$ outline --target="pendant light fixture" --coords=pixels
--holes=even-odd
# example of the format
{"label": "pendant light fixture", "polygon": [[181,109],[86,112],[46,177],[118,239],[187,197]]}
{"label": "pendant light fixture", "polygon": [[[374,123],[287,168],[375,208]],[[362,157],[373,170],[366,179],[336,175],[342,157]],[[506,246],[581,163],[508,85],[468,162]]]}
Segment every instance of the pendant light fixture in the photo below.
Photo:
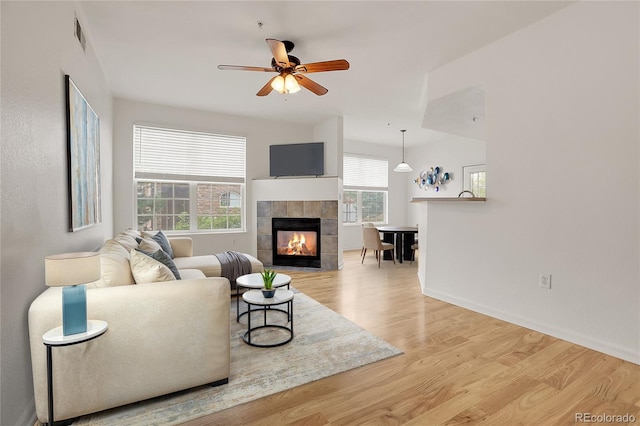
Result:
{"label": "pendant light fixture", "polygon": [[394,169],[393,171],[396,172],[406,173],[414,170],[405,162],[404,155],[404,135],[406,131],[407,130],[400,130],[402,133],[402,162],[397,165]]}

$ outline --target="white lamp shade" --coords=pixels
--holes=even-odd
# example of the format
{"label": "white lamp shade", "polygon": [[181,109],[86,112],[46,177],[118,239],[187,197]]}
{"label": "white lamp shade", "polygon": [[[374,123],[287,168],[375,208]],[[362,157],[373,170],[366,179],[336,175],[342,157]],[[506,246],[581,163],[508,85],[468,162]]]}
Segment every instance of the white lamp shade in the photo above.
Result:
{"label": "white lamp shade", "polygon": [[395,167],[393,171],[396,172],[410,172],[414,170],[405,162],[401,162]]}
{"label": "white lamp shade", "polygon": [[47,256],[45,259],[45,281],[47,286],[65,286],[83,284],[95,281],[101,278],[100,258],[98,252],[79,252],[75,253],[69,253]]}
{"label": "white lamp shade", "polygon": [[285,78],[285,80],[284,80],[286,92],[292,94],[297,92],[301,90],[299,85],[296,79],[292,74],[288,74]]}
{"label": "white lamp shade", "polygon": [[281,93],[284,93],[285,85],[285,80],[283,76],[279,75],[272,81],[271,86],[273,89]]}

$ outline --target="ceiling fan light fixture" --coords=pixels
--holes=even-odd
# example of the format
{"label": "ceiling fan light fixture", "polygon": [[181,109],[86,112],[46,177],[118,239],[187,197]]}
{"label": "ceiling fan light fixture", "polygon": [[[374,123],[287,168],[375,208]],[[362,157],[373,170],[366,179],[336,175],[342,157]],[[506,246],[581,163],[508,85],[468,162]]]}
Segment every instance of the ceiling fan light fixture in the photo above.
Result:
{"label": "ceiling fan light fixture", "polygon": [[282,94],[292,94],[297,92],[301,90],[301,89],[295,77],[290,73],[283,73],[278,76],[272,81],[271,86],[274,90]]}
{"label": "ceiling fan light fixture", "polygon": [[271,87],[276,91],[280,93],[284,93],[285,91],[285,80],[283,76],[279,75],[280,76],[275,77],[271,84]]}
{"label": "ceiling fan light fixture", "polygon": [[286,92],[290,94],[295,93],[301,90],[301,89],[295,77],[291,74],[287,74],[287,75],[284,80],[284,85]]}
{"label": "ceiling fan light fixture", "polygon": [[[341,59],[302,64],[298,58],[288,54],[294,48],[294,43],[290,41],[282,41],[267,37],[266,41],[272,53],[271,67],[246,66],[238,65],[218,65],[219,70],[237,70],[267,72],[275,72],[279,74],[275,77],[270,79],[255,95],[262,97],[267,96],[274,90],[282,94],[293,94],[304,88],[319,96],[325,95],[328,90],[305,75],[309,73],[348,70],[350,66],[346,59]],[[262,23],[258,23],[259,28]]]}
{"label": "ceiling fan light fixture", "polygon": [[404,157],[404,135],[406,131],[407,130],[401,130],[402,134],[402,162],[400,163],[395,167],[393,171],[395,172],[406,173],[411,172],[414,170],[405,162]]}

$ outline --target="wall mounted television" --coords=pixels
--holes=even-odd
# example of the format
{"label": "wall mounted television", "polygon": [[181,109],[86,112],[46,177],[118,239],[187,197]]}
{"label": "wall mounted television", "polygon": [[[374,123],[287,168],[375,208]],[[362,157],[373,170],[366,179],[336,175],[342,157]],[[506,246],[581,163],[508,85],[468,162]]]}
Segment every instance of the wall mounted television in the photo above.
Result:
{"label": "wall mounted television", "polygon": [[314,142],[312,143],[305,143],[274,145],[270,145],[270,176],[274,177],[293,176],[319,176],[324,174],[324,142]]}

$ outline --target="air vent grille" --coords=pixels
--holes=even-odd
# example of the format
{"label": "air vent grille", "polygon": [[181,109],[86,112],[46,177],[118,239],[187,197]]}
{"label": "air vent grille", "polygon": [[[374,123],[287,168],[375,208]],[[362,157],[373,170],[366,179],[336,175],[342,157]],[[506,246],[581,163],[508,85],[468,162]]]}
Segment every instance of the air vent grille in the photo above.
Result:
{"label": "air vent grille", "polygon": [[75,16],[74,23],[74,33],[81,46],[84,52],[86,49],[86,39],[79,21]]}

